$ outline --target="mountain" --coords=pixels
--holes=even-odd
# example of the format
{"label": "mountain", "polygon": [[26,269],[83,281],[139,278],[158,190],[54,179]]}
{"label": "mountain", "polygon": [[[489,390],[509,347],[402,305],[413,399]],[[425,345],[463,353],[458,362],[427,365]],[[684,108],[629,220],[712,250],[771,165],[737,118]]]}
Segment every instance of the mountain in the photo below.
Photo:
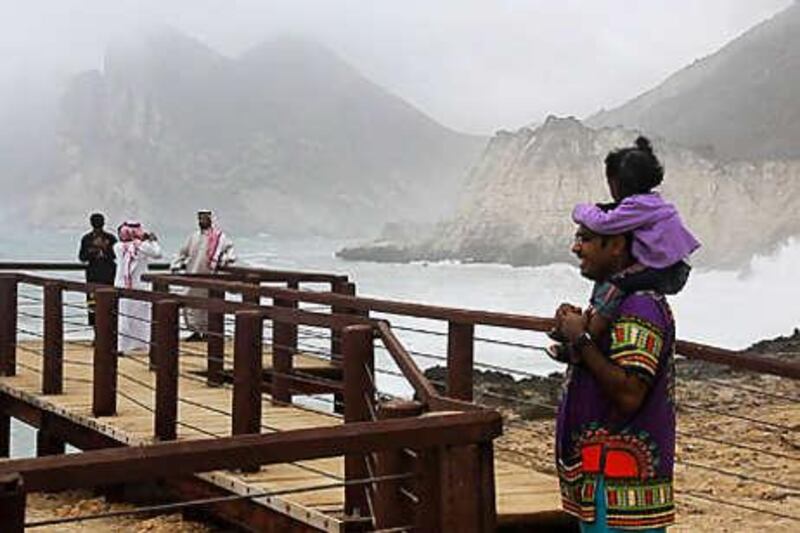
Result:
{"label": "mountain", "polygon": [[56,95],[49,84],[45,83],[43,79],[37,79],[0,85],[0,160],[2,164],[2,173],[0,173],[0,185],[3,191],[2,209],[0,209],[0,224],[12,224],[22,214],[14,207],[21,205],[26,196],[42,187],[44,178],[52,170],[56,152],[55,107]]}
{"label": "mountain", "polygon": [[287,38],[265,43],[234,59],[222,56],[201,43],[175,31],[162,29],[138,40],[115,45],[108,50],[102,70],[82,73],[73,79],[60,104],[57,162],[52,181],[34,197],[28,216],[33,223],[44,223],[54,218],[83,225],[85,214],[94,209],[106,210],[113,220],[134,216],[160,227],[186,227],[198,207],[211,207],[220,213],[226,224],[239,230],[289,234],[368,235],[383,223],[395,220],[434,220],[449,213],[446,198],[454,194],[486,140],[451,131],[367,79],[325,47],[310,42]]}
{"label": "mountain", "polygon": [[[570,260],[570,246],[575,227],[570,218],[572,207],[579,202],[609,201],[603,162],[605,155],[614,148],[631,145],[638,132],[621,128],[590,128],[573,118],[550,118],[536,129],[523,128],[515,132],[500,132],[492,138],[480,161],[473,168],[455,216],[427,231],[408,232],[400,237],[388,235],[372,244],[343,250],[339,254],[343,258],[394,261],[455,259],[465,261],[509,263],[515,265],[537,265]],[[756,253],[767,253],[791,236],[800,234],[800,189],[797,185],[800,161],[727,162],[662,139],[654,139],[656,152],[667,170],[662,190],[666,198],[676,204],[684,220],[704,245],[693,259],[700,265],[725,268],[741,267]]]}
{"label": "mountain", "polygon": [[742,160],[766,158],[800,158],[800,54],[800,3],[796,2],[789,8],[751,29],[710,56],[698,61],[674,74],[656,88],[615,109],[601,112],[589,118],[587,123],[594,127],[623,126],[662,136],[684,145],[709,149],[721,158]]}

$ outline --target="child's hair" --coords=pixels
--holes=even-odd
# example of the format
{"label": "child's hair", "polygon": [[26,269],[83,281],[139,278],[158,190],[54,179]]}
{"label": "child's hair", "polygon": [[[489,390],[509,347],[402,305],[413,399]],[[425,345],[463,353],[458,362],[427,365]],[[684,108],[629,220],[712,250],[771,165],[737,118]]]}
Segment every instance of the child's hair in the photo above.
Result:
{"label": "child's hair", "polygon": [[664,171],[663,167],[654,153],[651,142],[645,136],[639,136],[635,142],[635,146],[622,148],[611,151],[605,159],[606,175],[608,179],[617,181],[621,199],[636,194],[648,193],[663,181]]}

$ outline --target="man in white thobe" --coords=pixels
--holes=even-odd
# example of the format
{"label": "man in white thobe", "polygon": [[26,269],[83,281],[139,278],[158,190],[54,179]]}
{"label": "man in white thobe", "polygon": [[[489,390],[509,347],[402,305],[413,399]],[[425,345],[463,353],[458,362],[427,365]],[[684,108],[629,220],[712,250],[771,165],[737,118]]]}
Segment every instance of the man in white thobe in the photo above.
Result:
{"label": "man in white thobe", "polygon": [[[114,284],[117,288],[138,289],[143,290],[147,288],[147,284],[141,280],[142,274],[146,273],[150,260],[161,258],[161,250],[156,236],[152,233],[145,232],[139,222],[127,221],[119,227],[119,242],[113,245],[113,251],[118,260]],[[118,352],[122,354],[148,350],[150,345],[150,325],[151,311],[149,302],[125,298],[120,298],[118,305]]]}
{"label": "man in white thobe", "polygon": [[[235,259],[233,244],[222,231],[215,226],[212,220],[212,212],[208,210],[199,210],[198,215],[199,230],[191,234],[181,248],[171,266],[173,271],[182,270],[190,274],[209,274],[215,272],[218,268],[233,263]],[[193,333],[185,340],[192,341],[200,341],[205,339],[207,331],[207,312],[203,310],[184,308],[183,314],[187,328]],[[192,296],[207,297],[208,291],[204,289],[193,288],[188,291],[188,295]]]}

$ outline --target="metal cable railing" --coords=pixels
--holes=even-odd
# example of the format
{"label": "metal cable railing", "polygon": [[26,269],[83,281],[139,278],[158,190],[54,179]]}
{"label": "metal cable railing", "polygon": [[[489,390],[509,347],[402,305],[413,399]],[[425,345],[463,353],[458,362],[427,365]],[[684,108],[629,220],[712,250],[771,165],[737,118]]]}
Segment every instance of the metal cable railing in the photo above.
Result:
{"label": "metal cable railing", "polygon": [[375,483],[401,480],[410,478],[414,475],[409,473],[341,481],[336,483],[319,484],[287,489],[256,491],[243,495],[239,494],[208,498],[200,498],[187,501],[165,504],[142,506],[135,509],[116,510],[90,514],[26,522],[25,527],[30,528],[73,523],[108,518],[127,516],[135,516],[144,514],[165,513],[183,510],[188,508],[235,501],[304,493]]}

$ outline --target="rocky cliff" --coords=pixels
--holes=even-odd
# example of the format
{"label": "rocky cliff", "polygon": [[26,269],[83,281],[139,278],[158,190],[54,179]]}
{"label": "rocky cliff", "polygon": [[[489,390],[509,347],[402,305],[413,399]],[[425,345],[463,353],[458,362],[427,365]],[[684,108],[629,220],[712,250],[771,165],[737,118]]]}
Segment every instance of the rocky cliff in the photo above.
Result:
{"label": "rocky cliff", "polygon": [[[416,239],[385,239],[364,247],[343,250],[340,254],[344,258],[383,260],[456,260],[533,265],[568,259],[574,225],[569,216],[576,202],[608,201],[603,162],[605,156],[611,149],[632,144],[638,132],[619,128],[590,128],[573,118],[550,118],[537,129],[524,128],[514,132],[499,132],[489,143],[481,159],[472,170],[455,216]],[[718,267],[739,267],[755,253],[767,252],[790,236],[800,234],[800,161],[724,162],[706,154],[655,138],[655,148],[666,169],[662,193],[678,206],[685,221],[704,244],[696,259],[700,264]]]}
{"label": "rocky cliff", "polygon": [[171,30],[159,30],[140,40],[114,46],[108,51],[103,69],[77,75],[61,100],[56,161],[47,185],[33,193],[24,213],[30,222],[85,225],[85,214],[97,208],[108,212],[112,221],[136,215],[155,227],[186,226],[197,207],[212,207],[220,213],[227,225],[238,230],[290,234],[371,235],[385,222],[404,219],[433,220],[442,216],[453,206],[438,199],[455,194],[486,140],[450,131],[398,98],[369,81],[327,49],[310,42],[288,39],[266,43],[234,59],[221,56],[201,43]]}

